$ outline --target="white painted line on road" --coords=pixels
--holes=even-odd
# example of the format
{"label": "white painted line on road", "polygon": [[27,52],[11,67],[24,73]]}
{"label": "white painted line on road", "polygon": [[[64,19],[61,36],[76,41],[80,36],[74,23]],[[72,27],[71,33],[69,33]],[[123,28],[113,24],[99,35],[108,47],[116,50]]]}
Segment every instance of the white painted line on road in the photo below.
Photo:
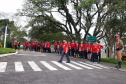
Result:
{"label": "white painted line on road", "polygon": [[99,69],[104,69],[93,65],[82,62],[79,63],[81,63],[88,66]]}
{"label": "white painted line on road", "polygon": [[15,62],[15,71],[18,72],[23,72],[24,70],[23,66],[21,62]]}
{"label": "white painted line on road", "polygon": [[1,54],[0,57],[3,57],[7,56],[14,55],[18,54],[17,50],[15,53],[11,53],[5,54]]}
{"label": "white painted line on road", "polygon": [[42,71],[34,61],[28,61],[28,63],[34,71]]}
{"label": "white painted line on road", "polygon": [[39,57],[43,56],[47,56],[45,55],[35,55],[23,54],[16,54],[19,56],[21,55],[26,56],[39,56],[37,57],[41,56]]}
{"label": "white painted line on road", "polygon": [[86,66],[76,62],[72,61],[71,62],[82,67],[89,69],[93,69],[93,68]]}
{"label": "white painted line on road", "polygon": [[82,70],[83,69],[79,67],[69,63],[66,63],[64,60],[63,63],[76,69]]}
{"label": "white painted line on road", "polygon": [[7,64],[7,62],[0,62],[0,72],[5,72]]}
{"label": "white painted line on road", "polygon": [[55,68],[46,62],[44,61],[40,61],[42,64],[50,70],[52,71],[57,70],[59,70]]}
{"label": "white painted line on road", "polygon": [[98,64],[92,64],[103,68],[110,69],[109,67]]}
{"label": "white painted line on road", "polygon": [[56,61],[50,61],[55,64],[61,68],[63,68],[65,70],[71,70],[71,69],[61,64]]}

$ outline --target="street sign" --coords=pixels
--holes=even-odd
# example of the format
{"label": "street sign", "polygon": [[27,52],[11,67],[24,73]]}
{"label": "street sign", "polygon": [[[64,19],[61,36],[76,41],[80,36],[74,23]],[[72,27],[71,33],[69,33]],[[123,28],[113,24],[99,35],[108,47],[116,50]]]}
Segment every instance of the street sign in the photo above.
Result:
{"label": "street sign", "polygon": [[88,43],[90,41],[92,45],[93,43],[93,41],[97,41],[97,37],[93,36],[92,37],[88,37],[87,39]]}
{"label": "street sign", "polygon": [[[7,35],[10,31],[10,30],[7,26]],[[2,31],[5,33],[5,31],[6,27],[1,29],[3,30]]]}

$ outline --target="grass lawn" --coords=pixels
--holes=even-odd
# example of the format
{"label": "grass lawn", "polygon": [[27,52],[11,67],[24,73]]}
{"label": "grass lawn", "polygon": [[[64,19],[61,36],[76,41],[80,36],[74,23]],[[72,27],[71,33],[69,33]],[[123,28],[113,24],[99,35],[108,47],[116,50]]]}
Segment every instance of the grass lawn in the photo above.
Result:
{"label": "grass lawn", "polygon": [[10,53],[14,53],[17,52],[13,49],[9,48],[0,48],[0,54],[5,54]]}
{"label": "grass lawn", "polygon": [[[105,59],[101,59],[101,62],[110,63],[108,64],[113,64],[117,65],[118,64],[118,60],[117,59],[113,59],[107,58]],[[122,67],[126,67],[126,61],[122,61]]]}

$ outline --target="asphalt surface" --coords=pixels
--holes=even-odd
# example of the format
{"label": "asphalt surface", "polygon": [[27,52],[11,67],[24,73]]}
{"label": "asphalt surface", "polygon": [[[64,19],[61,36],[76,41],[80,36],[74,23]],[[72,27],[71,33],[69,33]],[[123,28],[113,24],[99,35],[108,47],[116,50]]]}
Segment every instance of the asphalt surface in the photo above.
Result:
{"label": "asphalt surface", "polygon": [[[0,60],[0,84],[126,84],[126,72],[118,71],[120,70],[115,70],[101,64],[97,64],[89,63],[89,62],[82,59],[69,58],[74,62],[72,62],[69,64],[64,63],[60,63],[56,62],[60,59],[60,55],[52,53],[42,53],[30,52],[26,52],[20,51],[19,54],[7,56],[8,57],[1,57]],[[64,61],[66,61],[66,59],[64,56]]]}

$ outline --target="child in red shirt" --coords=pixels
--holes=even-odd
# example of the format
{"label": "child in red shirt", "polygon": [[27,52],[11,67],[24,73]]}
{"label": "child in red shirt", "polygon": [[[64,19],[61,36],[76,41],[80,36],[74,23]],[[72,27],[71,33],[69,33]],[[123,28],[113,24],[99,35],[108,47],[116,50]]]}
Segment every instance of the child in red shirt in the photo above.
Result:
{"label": "child in red shirt", "polygon": [[63,52],[61,58],[59,62],[62,62],[64,55],[66,55],[67,61],[67,63],[70,63],[70,60],[68,54],[68,47],[67,40],[65,39],[63,40],[64,44],[64,47]]}
{"label": "child in red shirt", "polygon": [[99,61],[98,60],[99,64],[101,60],[101,49],[103,49],[103,47],[104,46],[100,45],[100,41],[98,41],[98,47],[99,51],[98,55]]}
{"label": "child in red shirt", "polygon": [[57,53],[57,45],[58,45],[57,41],[55,41],[54,46],[55,53]]}
{"label": "child in red shirt", "polygon": [[14,43],[15,49],[16,51],[17,48],[17,43],[16,39]]}
{"label": "child in red shirt", "polygon": [[85,41],[84,48],[84,56],[86,60],[87,58],[87,45],[88,47],[87,41]]}
{"label": "child in red shirt", "polygon": [[48,41],[47,46],[48,53],[51,53],[51,45]]}
{"label": "child in red shirt", "polygon": [[92,46],[92,62],[98,62],[98,52],[99,52],[98,48],[97,41],[94,41],[94,44]]}
{"label": "child in red shirt", "polygon": [[80,58],[83,58],[84,48],[83,41],[81,41],[81,44],[79,46]]}
{"label": "child in red shirt", "polygon": [[71,49],[70,42],[68,42],[68,54],[70,57],[70,51]]}
{"label": "child in red shirt", "polygon": [[87,47],[87,52],[88,60],[92,59],[91,58],[91,42],[89,40]]}
{"label": "child in red shirt", "polygon": [[74,54],[75,50],[74,51],[75,47],[75,44],[73,39],[70,45],[71,45],[71,54],[74,58]]}
{"label": "child in red shirt", "polygon": [[74,47],[75,53],[75,57],[79,57],[79,53],[78,49],[79,51],[79,46],[78,41],[75,41],[75,49]]}

